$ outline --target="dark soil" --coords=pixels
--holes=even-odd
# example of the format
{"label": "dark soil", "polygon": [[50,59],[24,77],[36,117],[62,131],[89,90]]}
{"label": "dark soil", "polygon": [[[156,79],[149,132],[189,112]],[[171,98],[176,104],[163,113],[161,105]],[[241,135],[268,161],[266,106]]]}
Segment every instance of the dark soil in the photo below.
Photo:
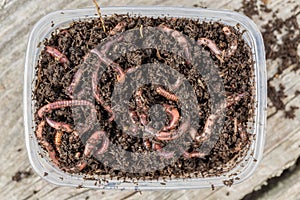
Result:
{"label": "dark soil", "polygon": [[[114,108],[118,114],[114,122],[107,121],[111,116],[99,102],[95,101],[91,87],[92,75],[99,60],[97,56],[88,52],[93,49],[102,49],[98,45],[106,38],[114,38],[107,33],[103,32],[100,20],[96,19],[88,21],[73,22],[66,30],[59,30],[52,34],[50,38],[44,41],[44,45],[54,47],[67,57],[70,62],[68,64],[59,62],[44,49],[41,53],[39,63],[36,68],[36,81],[33,96],[37,112],[42,106],[52,102],[72,99],[68,93],[68,88],[73,79],[74,74],[81,68],[85,69],[80,85],[76,89],[73,98],[95,102],[97,113],[97,123],[84,133],[79,133],[81,137],[77,139],[70,134],[64,133],[62,139],[59,153],[54,142],[56,130],[47,124],[43,130],[43,136],[50,145],[54,148],[59,161],[59,167],[67,171],[81,162],[87,140],[97,130],[104,130],[111,143],[104,155],[91,156],[86,159],[88,164],[80,173],[94,175],[108,175],[113,178],[145,178],[156,179],[164,177],[173,177],[184,178],[194,176],[203,177],[220,175],[228,171],[238,163],[239,158],[243,158],[251,143],[251,134],[246,131],[248,122],[252,122],[254,106],[253,94],[254,90],[253,81],[253,62],[250,49],[243,39],[237,28],[229,27],[232,33],[231,38],[226,37],[222,29],[224,24],[202,22],[185,19],[163,18],[155,19],[114,15],[104,20],[107,31],[111,30],[121,21],[127,22],[123,31],[132,30],[133,35],[125,34],[124,39],[127,47],[122,55],[116,58],[112,57],[124,48],[124,42],[115,42],[110,49],[112,60],[121,66],[130,80],[146,81],[152,77],[141,77],[133,68],[141,66],[141,72],[147,63],[157,66],[162,63],[168,66],[173,70],[159,68],[153,79],[161,84],[144,84],[137,88],[130,84],[125,87],[117,80],[117,73],[112,66],[100,66],[107,69],[100,75],[98,84],[99,94],[104,99],[104,105],[112,105],[112,94],[125,92],[130,96],[116,96],[115,101],[126,102],[124,107]],[[129,111],[140,113],[150,113],[146,120],[152,127],[158,130],[169,124],[171,117],[166,114],[162,105],[170,105],[177,109],[180,115],[179,123],[175,126],[176,130],[191,116],[191,123],[189,127],[195,127],[198,135],[202,134],[207,118],[220,106],[223,98],[242,93],[243,97],[221,112],[224,122],[218,119],[215,123],[217,128],[212,128],[216,133],[210,138],[215,144],[196,141],[188,131],[180,137],[169,141],[160,141],[155,135],[145,131],[145,126],[140,123],[139,118],[134,122],[137,126],[137,131],[133,130],[123,131],[119,123],[129,128],[133,123],[126,117]],[[231,41],[236,39],[238,44],[235,54],[227,59],[221,59],[212,53],[209,48],[200,45],[194,46],[188,42],[189,50],[193,57],[197,56],[197,63],[203,68],[200,73],[194,64],[185,58],[185,50],[175,45],[176,41],[173,37],[165,37],[163,33],[154,35],[150,27],[156,27],[163,23],[170,28],[178,31],[192,40],[205,37],[215,42],[220,49],[227,49]],[[157,87],[163,87],[166,91],[173,93],[171,89],[163,84],[167,82],[161,78],[172,71],[183,75],[194,92],[198,105],[187,107],[180,103],[181,96],[189,102],[192,98],[184,84],[179,86],[176,94],[179,98],[179,102],[168,99],[157,92]],[[87,124],[89,110],[82,107],[72,108],[68,107],[53,110],[45,115],[51,119],[73,125],[75,121],[80,120]],[[135,39],[133,37],[140,37],[139,42],[141,46],[151,46],[151,41],[159,41],[160,48],[154,48],[136,49],[133,43],[127,42]],[[206,156],[187,158],[183,156],[183,149],[188,153],[199,151],[202,144],[208,145],[201,149],[208,152]],[[157,156],[153,160],[150,153],[160,151],[156,146],[165,147],[166,151],[174,152],[174,157]],[[212,75],[212,70],[217,70],[218,77],[224,86],[224,92],[219,93],[221,86]],[[174,75],[168,80],[171,85],[178,80]],[[208,82],[214,83],[213,92],[209,93]],[[159,169],[146,171],[149,167],[164,166]],[[41,119],[35,114],[36,125],[45,119]],[[220,99],[215,106],[212,102],[212,98]],[[142,106],[136,101],[139,96],[142,100]],[[130,172],[125,171],[126,167],[132,168]],[[141,91],[141,96],[136,95],[137,91]]]}

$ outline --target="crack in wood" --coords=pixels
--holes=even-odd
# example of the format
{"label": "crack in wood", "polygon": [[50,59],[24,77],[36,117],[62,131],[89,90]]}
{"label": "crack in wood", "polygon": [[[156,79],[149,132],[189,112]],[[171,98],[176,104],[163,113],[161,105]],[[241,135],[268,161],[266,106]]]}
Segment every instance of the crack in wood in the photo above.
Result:
{"label": "crack in wood", "polygon": [[277,186],[284,180],[289,178],[298,171],[300,170],[300,157],[298,157],[298,158],[294,165],[293,165],[288,168],[283,170],[280,176],[276,176],[268,179],[267,181],[266,179],[266,185],[261,186],[261,188],[246,195],[241,199],[244,200],[248,200],[257,199],[263,196],[263,195]]}

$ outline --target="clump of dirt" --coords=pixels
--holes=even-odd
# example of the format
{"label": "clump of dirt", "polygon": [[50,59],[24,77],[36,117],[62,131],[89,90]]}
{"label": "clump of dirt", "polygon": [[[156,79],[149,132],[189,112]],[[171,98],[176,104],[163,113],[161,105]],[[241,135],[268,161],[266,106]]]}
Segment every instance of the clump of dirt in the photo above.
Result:
{"label": "clump of dirt", "polygon": [[[44,41],[45,49],[41,52],[39,63],[36,67],[36,81],[33,98],[35,102],[36,135],[42,147],[46,149],[54,164],[70,173],[80,173],[92,175],[108,175],[112,178],[123,179],[127,178],[152,179],[167,177],[185,178],[195,176],[201,177],[218,176],[230,170],[245,156],[251,143],[251,133],[247,132],[247,125],[253,118],[254,104],[253,93],[255,89],[253,83],[253,61],[250,48],[245,42],[237,28],[227,26],[217,22],[202,22],[190,19],[134,17],[126,15],[114,15],[105,19],[106,32],[103,32],[101,20],[75,21],[67,29],[59,29]],[[156,72],[146,76],[142,76],[152,70]],[[119,102],[122,106],[113,106],[113,102]],[[144,84],[135,85],[137,80]],[[197,100],[198,104],[193,104],[193,100]],[[152,68],[145,65],[151,64]]]}
{"label": "clump of dirt", "polygon": [[12,181],[18,182],[22,181],[22,180],[27,178],[33,175],[33,172],[30,170],[26,171],[20,171],[16,172],[14,176],[12,177]]}

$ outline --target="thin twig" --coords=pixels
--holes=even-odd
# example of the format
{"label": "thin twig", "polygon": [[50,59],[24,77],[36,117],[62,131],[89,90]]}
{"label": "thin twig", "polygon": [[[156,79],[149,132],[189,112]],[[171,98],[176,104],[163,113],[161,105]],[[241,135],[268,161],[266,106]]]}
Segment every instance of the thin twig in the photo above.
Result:
{"label": "thin twig", "polygon": [[102,17],[100,7],[97,2],[98,1],[94,0],[93,1],[96,7],[98,15],[99,15],[100,20],[102,24],[103,31],[106,32],[106,30],[104,20]]}
{"label": "thin twig", "polygon": [[139,31],[140,29],[140,35],[142,39],[143,37],[143,25],[141,25]]}

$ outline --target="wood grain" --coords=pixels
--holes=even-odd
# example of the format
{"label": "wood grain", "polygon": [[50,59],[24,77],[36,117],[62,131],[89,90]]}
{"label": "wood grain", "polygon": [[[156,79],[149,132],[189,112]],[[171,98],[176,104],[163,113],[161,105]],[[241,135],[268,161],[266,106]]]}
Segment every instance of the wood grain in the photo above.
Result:
{"label": "wood grain", "polygon": [[[94,6],[92,1],[71,0],[57,1],[46,0],[42,1],[32,0],[1,0],[0,5],[0,102],[0,116],[1,122],[0,133],[0,195],[1,199],[84,199],[88,197],[92,199],[189,199],[240,199],[252,191],[261,187],[267,179],[281,174],[283,170],[293,164],[300,154],[300,111],[296,110],[296,116],[294,120],[284,118],[284,113],[280,111],[275,114],[272,108],[268,110],[269,117],[267,131],[264,157],[254,175],[243,183],[229,187],[216,188],[213,192],[211,189],[167,191],[149,191],[140,193],[131,191],[106,191],[58,187],[43,180],[35,174],[19,182],[12,181],[12,176],[18,171],[31,170],[25,147],[23,121],[22,95],[24,64],[27,41],[30,32],[34,24],[44,15],[54,10],[81,8]],[[101,2],[101,6],[126,5],[167,5],[192,7],[195,3],[210,8],[235,10],[241,6],[241,0],[230,1],[224,0],[197,1],[189,0],[184,1],[174,0],[155,0],[151,1],[143,0],[105,0]],[[300,88],[299,77],[299,71],[295,72],[290,67],[281,75],[274,80],[273,84],[278,87],[279,83],[283,83],[286,87],[285,91],[288,96],[284,100],[287,106],[294,105],[300,105],[300,97],[295,95],[295,91]],[[294,176],[282,184],[290,186],[279,186],[267,195],[269,199],[296,199],[299,195],[299,171]],[[287,1],[273,0],[268,3],[274,10],[288,6]],[[273,61],[268,61],[268,78],[273,75],[278,64]],[[264,20],[254,19],[259,26],[271,18],[271,14],[265,14]],[[284,17],[290,15],[287,9],[280,9],[279,15]],[[296,0],[295,4],[300,4],[300,0]]]}

